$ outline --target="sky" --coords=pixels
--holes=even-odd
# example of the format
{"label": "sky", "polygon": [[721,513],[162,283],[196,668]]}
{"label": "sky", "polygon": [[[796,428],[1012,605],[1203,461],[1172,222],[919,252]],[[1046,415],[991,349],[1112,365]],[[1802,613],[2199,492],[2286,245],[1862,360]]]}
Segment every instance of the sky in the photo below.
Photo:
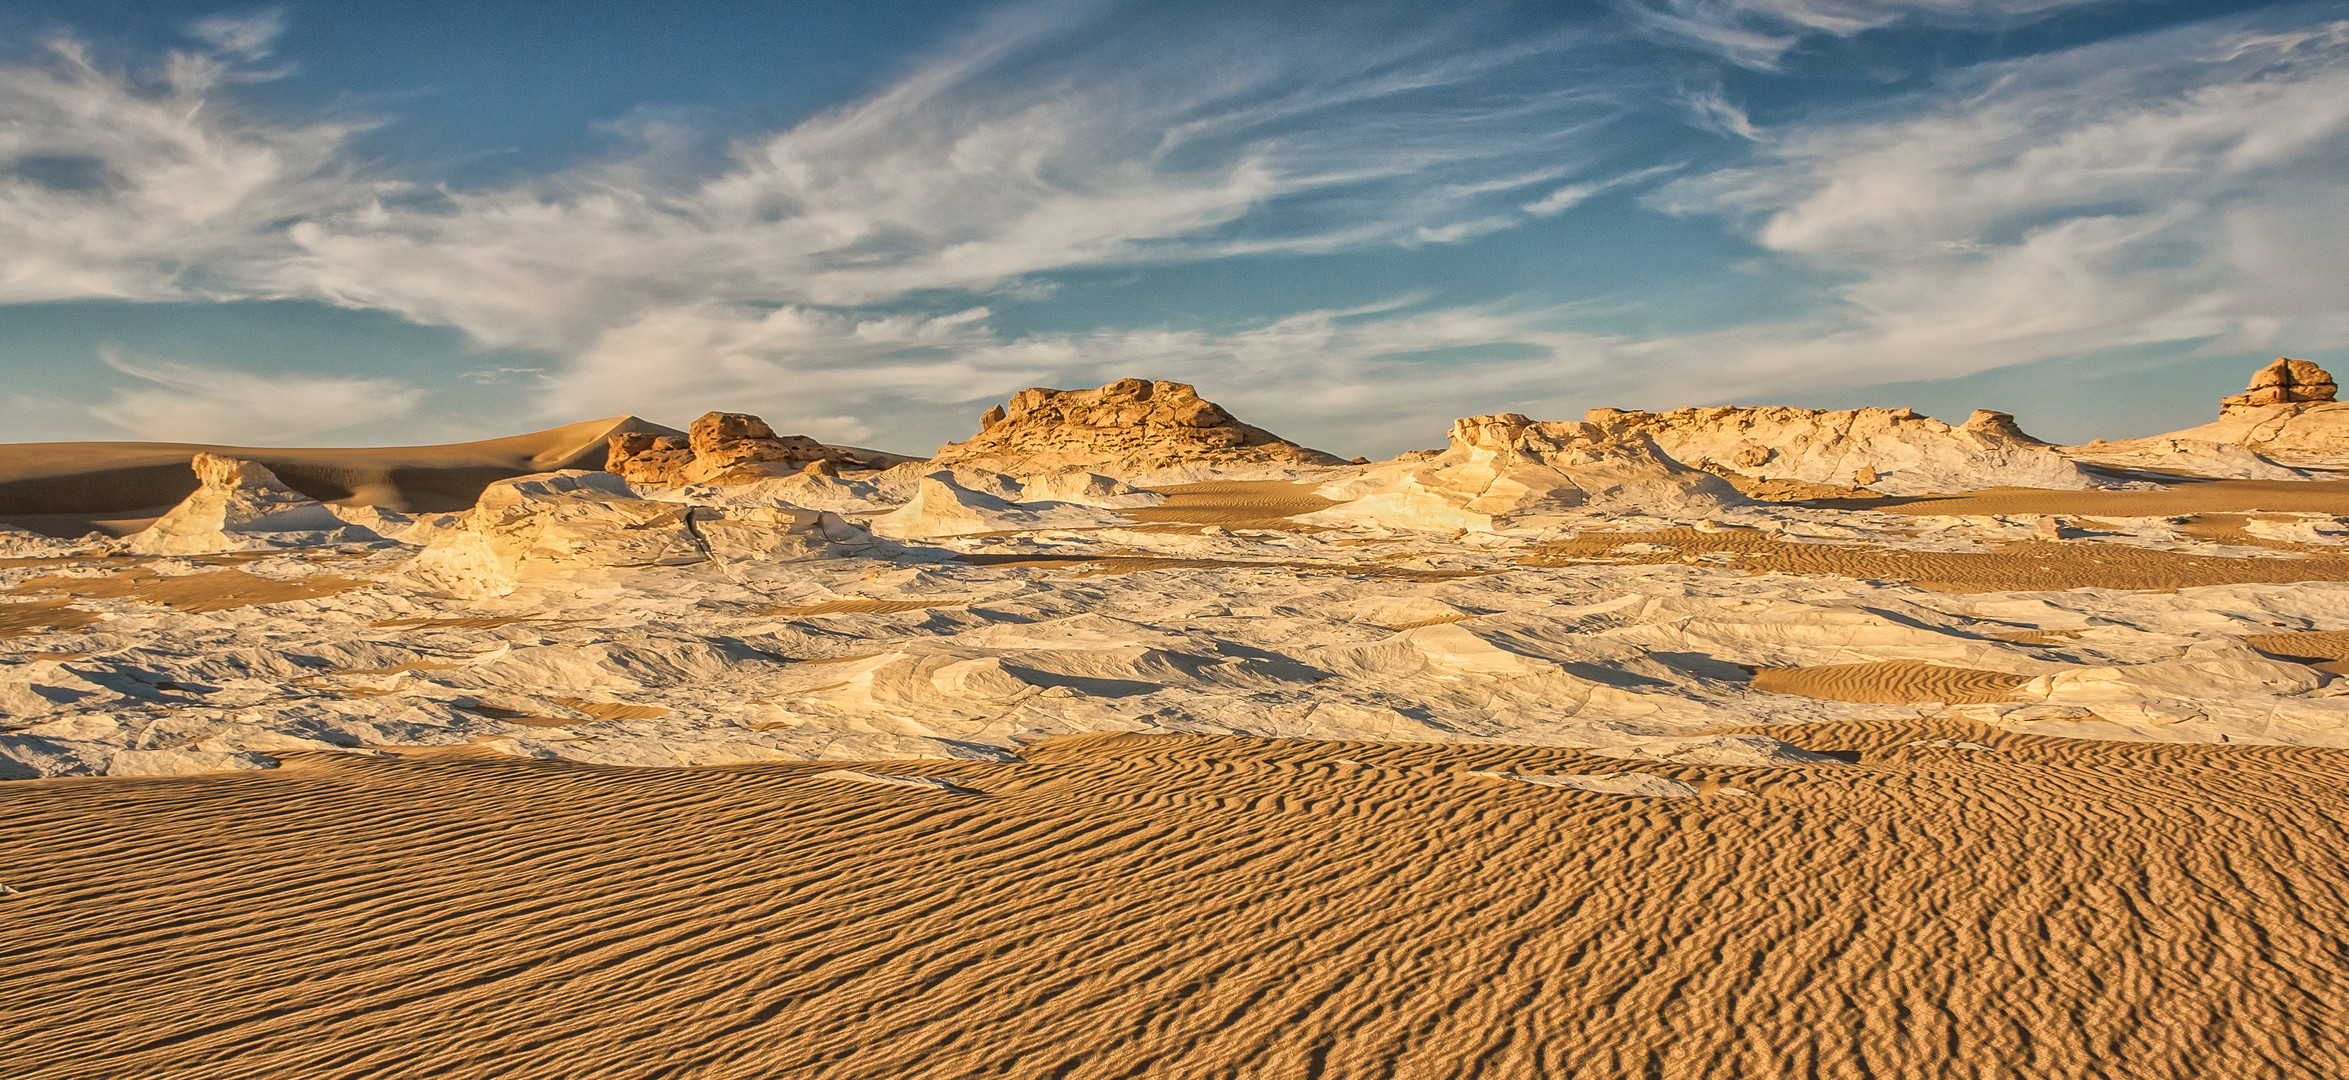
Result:
{"label": "sky", "polygon": [[1989,407],[2058,442],[2191,427],[2277,354],[2349,367],[2349,5],[2165,0],[1557,0],[1549,3],[900,2],[296,2],[261,7],[111,0],[0,3],[0,441],[154,439],[258,445],[379,445],[483,438],[626,413],[677,426],[710,409],[759,413],[782,431],[917,454],[972,433],[983,409],[1026,386],[1081,388],[1128,376],[1187,381],[1249,422],[1348,457],[1440,445],[1451,418],[1494,411],[1573,420],[1588,408],[1746,404],[1910,406],[1954,422]]}

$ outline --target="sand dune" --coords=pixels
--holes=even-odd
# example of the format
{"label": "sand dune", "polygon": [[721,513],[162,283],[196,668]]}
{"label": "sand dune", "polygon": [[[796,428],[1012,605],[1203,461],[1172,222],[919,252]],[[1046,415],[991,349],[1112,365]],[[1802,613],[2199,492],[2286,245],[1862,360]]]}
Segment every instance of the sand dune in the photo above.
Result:
{"label": "sand dune", "polygon": [[[1563,751],[1137,736],[1044,742],[1015,763],[859,763],[852,773],[947,780],[970,794],[823,776],[842,764],[642,772],[488,757],[308,758],[275,773],[132,781],[37,781],[0,788],[0,872],[12,946],[0,956],[0,1054],[13,1077],[410,1076],[944,1077],[1283,1076],[2317,1076],[2349,1070],[2349,956],[2338,945],[2349,829],[2323,808],[2349,794],[2349,754],[2334,750],[2096,744],[1912,721],[1811,728],[1809,746],[1856,752],[1862,763],[1791,770],[1641,767],[1679,782],[1752,790],[1754,797],[1643,798],[1492,781],[1471,773],[1586,774],[1620,765]],[[1939,738],[1991,747],[1989,752],[1911,745]]]}
{"label": "sand dune", "polygon": [[194,444],[123,442],[0,444],[0,522],[59,536],[77,536],[96,527],[119,534],[136,531],[198,489],[189,462],[199,451],[263,464],[289,487],[319,501],[367,504],[402,512],[452,512],[471,508],[485,486],[499,479],[560,469],[601,468],[607,449],[606,436],[623,432],[679,433],[631,416],[578,423],[528,434],[459,444],[380,448],[257,448]]}

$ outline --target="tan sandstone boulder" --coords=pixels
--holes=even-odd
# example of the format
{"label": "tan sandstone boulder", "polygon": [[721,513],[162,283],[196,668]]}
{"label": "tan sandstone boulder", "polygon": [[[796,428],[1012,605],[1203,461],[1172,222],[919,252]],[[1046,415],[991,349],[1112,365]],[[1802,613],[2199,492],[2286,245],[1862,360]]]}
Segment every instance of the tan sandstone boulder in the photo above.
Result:
{"label": "tan sandstone boulder", "polygon": [[981,418],[982,430],[969,439],[941,447],[933,463],[963,465],[1023,476],[1082,470],[1120,477],[1190,465],[1253,466],[1323,466],[1343,464],[1340,458],[1296,444],[1242,422],[1186,384],[1124,378],[1097,389],[1068,391],[1034,388],[1021,391],[1004,406],[990,408]]}
{"label": "tan sandstone boulder", "polygon": [[2313,362],[2280,357],[2254,374],[2244,394],[2223,398],[2221,404],[2221,416],[2276,405],[2330,403],[2336,400],[2338,388],[2330,374]]}
{"label": "tan sandstone boulder", "polygon": [[802,435],[779,435],[758,416],[742,413],[710,412],[695,420],[685,437],[633,432],[611,436],[604,469],[634,484],[649,486],[718,485],[747,484],[809,471],[834,476],[841,469],[879,469],[908,459],[901,456],[828,445]]}

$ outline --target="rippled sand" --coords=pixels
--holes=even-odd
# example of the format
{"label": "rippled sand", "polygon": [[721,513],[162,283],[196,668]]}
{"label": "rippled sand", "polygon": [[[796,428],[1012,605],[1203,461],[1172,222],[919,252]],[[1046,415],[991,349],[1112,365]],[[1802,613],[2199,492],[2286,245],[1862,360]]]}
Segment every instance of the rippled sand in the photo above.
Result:
{"label": "rippled sand", "polygon": [[968,1076],[2320,1076],[2349,1068],[2349,950],[2342,945],[2349,751],[2071,742],[1921,721],[1811,727],[1801,741],[1860,763],[1774,770],[1646,767],[1715,792],[1682,800],[1595,794],[1469,775],[1621,772],[1625,763],[1560,751],[1168,736],[1058,739],[1011,763],[868,763],[849,772],[946,778],[963,792],[838,778],[839,763],[672,771],[618,769],[449,753],[391,758],[304,756],[275,772],[147,780],[39,780],[0,787],[0,869],[11,947],[0,955],[0,1056],[12,1077],[424,1076],[929,1077]]}

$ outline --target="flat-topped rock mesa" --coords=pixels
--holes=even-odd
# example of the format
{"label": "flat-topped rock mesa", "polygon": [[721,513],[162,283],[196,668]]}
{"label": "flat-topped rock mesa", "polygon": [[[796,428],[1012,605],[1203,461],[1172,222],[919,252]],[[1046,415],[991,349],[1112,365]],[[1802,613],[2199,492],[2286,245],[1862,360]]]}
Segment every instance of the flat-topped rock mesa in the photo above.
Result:
{"label": "flat-topped rock mesa", "polygon": [[284,547],[299,547],[379,540],[376,533],[343,520],[322,503],[285,485],[270,469],[259,463],[199,452],[192,456],[191,467],[200,484],[197,490],[145,529],[128,536],[124,546],[130,553],[148,555],[186,555]]}
{"label": "flat-topped rock mesa", "polygon": [[645,432],[616,432],[610,436],[603,467],[632,483],[651,486],[722,485],[750,483],[811,470],[830,475],[841,469],[871,470],[917,459],[858,448],[828,445],[803,435],[780,435],[756,415],[712,411],[695,420],[685,434]]}
{"label": "flat-topped rock mesa", "polygon": [[1028,388],[981,416],[981,431],[969,439],[941,447],[933,461],[939,464],[965,464],[1021,476],[1067,471],[1089,471],[1122,476],[1192,465],[1247,466],[1331,466],[1345,463],[1337,457],[1290,442],[1270,432],[1239,421],[1219,405],[1201,398],[1189,384],[1128,378],[1094,389],[1066,391]]}
{"label": "flat-topped rock mesa", "polygon": [[1643,431],[1583,422],[1542,422],[1517,414],[1493,414],[1455,420],[1444,451],[1408,454],[1366,469],[1360,478],[1333,482],[1318,490],[1342,505],[1301,518],[1305,521],[1480,531],[1538,525],[1537,519],[1585,511],[1671,517],[1701,517],[1750,502],[1724,479],[1671,458]]}
{"label": "flat-topped rock mesa", "polygon": [[1672,457],[1689,465],[1755,479],[1865,488],[1892,495],[1928,494],[1998,487],[2086,489],[2105,483],[2048,445],[2023,433],[2008,414],[1979,409],[1960,427],[1906,409],[1819,410],[1794,407],[1717,406],[1679,409],[1661,413],[1607,409],[1590,410],[1585,420],[1613,430],[1643,432]]}

